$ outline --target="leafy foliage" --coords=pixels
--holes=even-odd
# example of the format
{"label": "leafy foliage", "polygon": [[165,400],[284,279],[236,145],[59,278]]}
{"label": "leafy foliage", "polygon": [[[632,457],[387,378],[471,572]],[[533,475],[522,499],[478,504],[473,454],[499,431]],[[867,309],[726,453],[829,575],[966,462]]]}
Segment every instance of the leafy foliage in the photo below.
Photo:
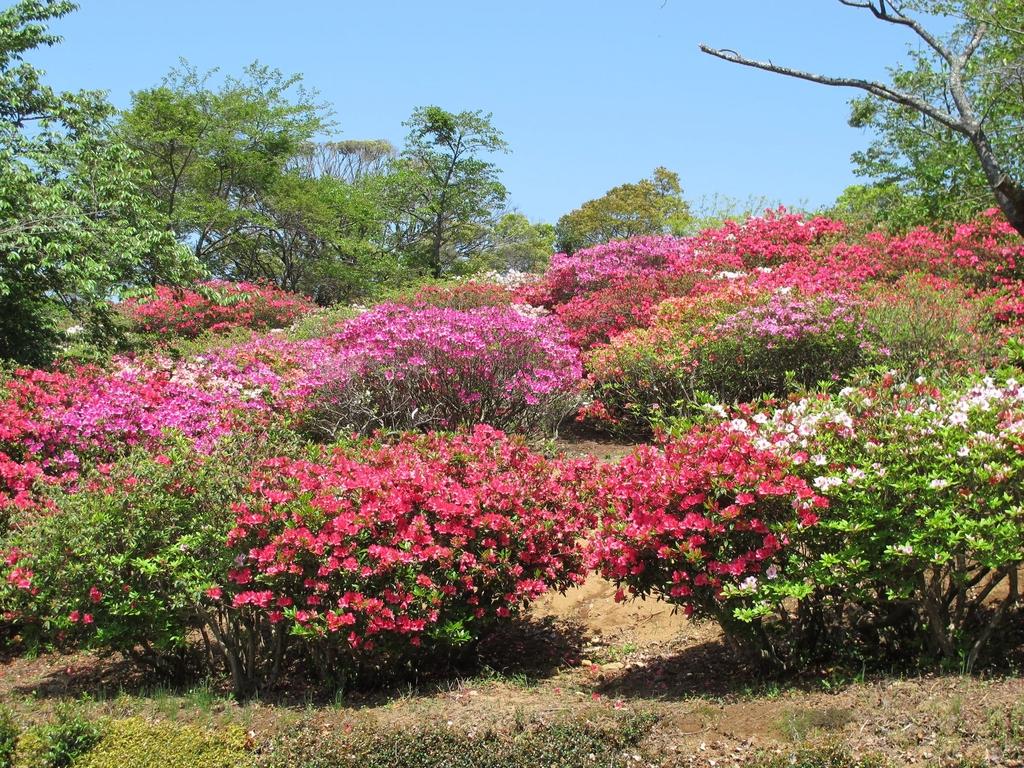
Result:
{"label": "leafy foliage", "polygon": [[238,727],[207,729],[180,723],[151,723],[138,717],[119,720],[114,720],[105,725],[101,738],[91,750],[78,759],[75,765],[85,768],[149,768],[156,765],[165,768],[248,768],[256,761],[244,732]]}
{"label": "leafy foliage", "polygon": [[582,249],[610,241],[644,235],[681,234],[689,222],[689,207],[683,198],[678,174],[663,167],[655,168],[652,178],[620,185],[606,192],[604,196],[584,203],[581,207],[561,217],[556,226],[557,245],[560,251],[570,254]]}
{"label": "leafy foliage", "polygon": [[478,111],[453,113],[436,106],[418,107],[405,124],[409,129],[405,146],[389,182],[399,215],[394,232],[399,252],[406,253],[412,267],[434,278],[449,276],[460,263],[482,251],[496,214],[506,199],[506,189],[498,179],[498,169],[485,155],[507,151],[507,144],[491,122],[491,116]]}
{"label": "leafy foliage", "polygon": [[59,324],[68,313],[96,339],[113,333],[108,297],[127,288],[160,280],[173,283],[198,274],[194,262],[185,257],[168,232],[165,221],[145,192],[146,177],[136,164],[136,155],[110,133],[113,110],[98,92],[58,93],[42,82],[41,73],[23,58],[35,48],[57,44],[59,38],[47,32],[45,23],[73,11],[74,3],[23,0],[0,12],[0,276],[0,357],[33,363],[48,363],[57,348]]}

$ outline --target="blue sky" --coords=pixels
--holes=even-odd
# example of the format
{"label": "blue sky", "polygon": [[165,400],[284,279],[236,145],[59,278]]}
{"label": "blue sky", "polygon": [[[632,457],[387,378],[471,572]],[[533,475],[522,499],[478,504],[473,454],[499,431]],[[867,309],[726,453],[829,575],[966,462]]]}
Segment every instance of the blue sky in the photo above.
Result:
{"label": "blue sky", "polygon": [[729,64],[698,52],[698,42],[731,48],[751,56],[836,74],[884,77],[886,67],[900,59],[910,41],[905,32],[831,0],[522,0],[500,3],[483,0],[290,0],[81,0],[81,10],[53,25],[66,42],[33,57],[57,88],[105,88],[116,105],[127,106],[132,91],[155,85],[181,55],[199,67],[237,73],[254,58],[289,73],[298,72],[334,107],[341,138],[387,138],[400,145],[406,129],[400,125],[416,105],[437,104],[449,110],[487,110],[513,149],[499,160],[512,205],[534,219],[549,221],[615,185],[647,176],[659,164],[679,172],[688,199],[717,194],[740,198],[757,196],[810,205],[829,203],[853,178],[848,155],[868,142],[867,135],[846,125],[849,93]]}

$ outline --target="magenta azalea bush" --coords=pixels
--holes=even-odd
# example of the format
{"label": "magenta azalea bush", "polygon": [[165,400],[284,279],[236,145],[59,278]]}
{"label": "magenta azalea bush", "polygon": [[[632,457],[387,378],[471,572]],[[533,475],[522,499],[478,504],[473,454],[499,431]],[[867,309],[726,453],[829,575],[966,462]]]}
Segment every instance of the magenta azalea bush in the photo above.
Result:
{"label": "magenta azalea bush", "polygon": [[520,432],[550,432],[575,405],[582,372],[579,354],[568,342],[564,327],[554,318],[525,316],[512,308],[492,307],[464,310],[432,307],[416,308],[384,304],[350,322],[331,341],[338,353],[326,369],[317,374],[325,381],[312,396],[305,418],[318,432],[333,435],[356,431],[419,429],[424,428],[448,429],[480,423]]}

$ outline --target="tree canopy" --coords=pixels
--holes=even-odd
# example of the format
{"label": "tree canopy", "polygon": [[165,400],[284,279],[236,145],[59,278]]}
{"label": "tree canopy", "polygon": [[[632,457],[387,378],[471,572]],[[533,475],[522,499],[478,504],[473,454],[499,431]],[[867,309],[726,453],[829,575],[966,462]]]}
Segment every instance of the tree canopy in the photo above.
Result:
{"label": "tree canopy", "polygon": [[556,226],[557,247],[562,251],[568,253],[611,240],[641,235],[666,234],[682,234],[690,220],[689,207],[683,197],[678,174],[663,167],[657,167],[651,178],[616,186],[599,198],[585,202],[577,209],[561,217]]}
{"label": "tree canopy", "polygon": [[499,179],[499,169],[487,156],[509,150],[500,131],[493,126],[490,115],[477,111],[449,112],[437,106],[416,108],[405,125],[409,131],[401,156],[395,164],[391,196],[400,214],[394,228],[396,247],[407,254],[411,266],[433,277],[443,277],[484,249],[487,236],[506,200],[507,191]]}
{"label": "tree canopy", "polygon": [[30,363],[48,359],[62,325],[77,324],[94,337],[111,332],[109,298],[135,286],[183,280],[198,273],[195,262],[174,242],[162,212],[146,192],[149,181],[134,152],[111,132],[114,110],[99,91],[57,92],[43,82],[43,73],[24,58],[33,50],[60,42],[47,28],[47,23],[74,10],[74,3],[23,0],[0,13],[0,356]]}

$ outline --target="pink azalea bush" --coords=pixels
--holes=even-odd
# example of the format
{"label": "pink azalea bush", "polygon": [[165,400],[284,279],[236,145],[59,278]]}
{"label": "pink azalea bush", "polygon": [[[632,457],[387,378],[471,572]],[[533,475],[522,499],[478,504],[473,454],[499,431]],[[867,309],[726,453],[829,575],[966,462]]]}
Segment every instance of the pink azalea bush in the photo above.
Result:
{"label": "pink azalea bush", "polygon": [[676,238],[660,237],[640,237],[611,242],[578,251],[572,255],[556,254],[552,257],[551,264],[541,281],[527,286],[519,292],[522,299],[531,304],[549,306],[562,303],[574,297],[606,287],[617,279],[637,277],[648,274],[682,273],[693,260],[693,256],[685,241]]}
{"label": "pink azalea bush", "polygon": [[568,343],[565,330],[554,317],[527,317],[511,308],[487,307],[463,311],[438,307],[413,308],[384,304],[348,323],[331,341],[338,351],[330,366],[319,374],[325,382],[312,397],[306,420],[321,432],[332,435],[351,431],[394,430],[424,428],[450,429],[480,423],[523,432],[552,431],[575,404],[583,368],[577,350]]}
{"label": "pink azalea bush", "polygon": [[332,675],[366,655],[407,654],[412,647],[459,645],[481,635],[482,628],[515,615],[549,589],[563,590],[582,581],[585,573],[582,538],[594,520],[584,489],[592,483],[593,467],[586,461],[548,461],[489,427],[481,426],[457,436],[407,436],[394,445],[333,451],[314,461],[283,459],[268,461],[254,473],[250,497],[235,507],[236,525],[227,538],[232,549],[243,554],[227,574],[222,590],[209,590],[220,601],[317,646],[317,656]]}
{"label": "pink azalea bush", "polygon": [[260,331],[288,326],[302,315],[314,311],[316,306],[302,296],[265,284],[212,280],[187,288],[157,285],[151,295],[143,298],[127,300],[122,304],[122,309],[140,332],[191,338],[204,333],[223,333],[242,328]]}

